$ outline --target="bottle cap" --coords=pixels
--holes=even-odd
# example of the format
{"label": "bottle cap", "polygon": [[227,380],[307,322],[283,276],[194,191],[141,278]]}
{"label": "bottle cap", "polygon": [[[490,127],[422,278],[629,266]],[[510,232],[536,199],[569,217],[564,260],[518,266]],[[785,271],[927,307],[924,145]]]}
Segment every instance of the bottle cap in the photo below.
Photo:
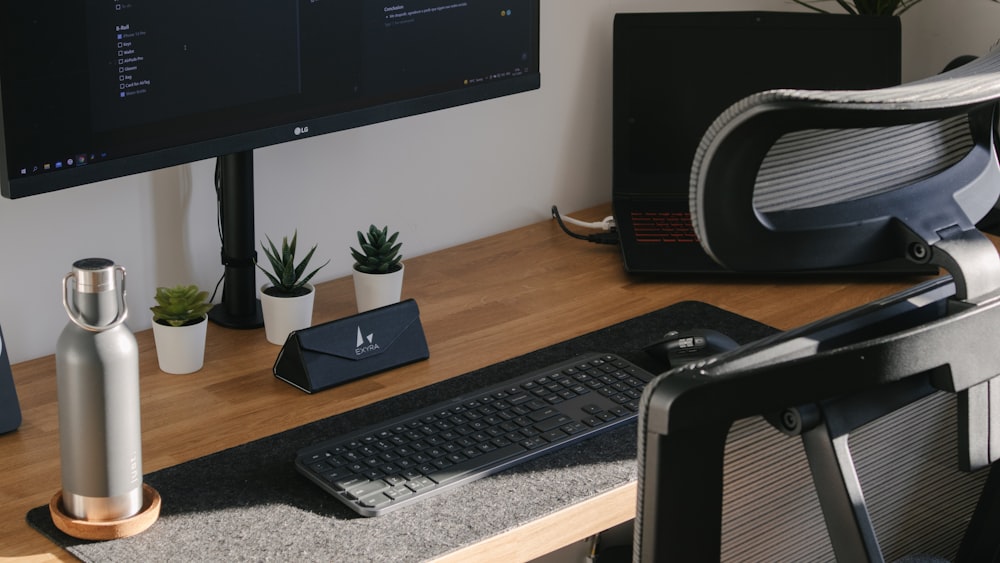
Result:
{"label": "bottle cap", "polygon": [[113,261],[102,258],[88,258],[78,260],[73,263],[73,276],[76,281],[76,292],[81,293],[101,293],[114,290],[116,285],[115,265]]}

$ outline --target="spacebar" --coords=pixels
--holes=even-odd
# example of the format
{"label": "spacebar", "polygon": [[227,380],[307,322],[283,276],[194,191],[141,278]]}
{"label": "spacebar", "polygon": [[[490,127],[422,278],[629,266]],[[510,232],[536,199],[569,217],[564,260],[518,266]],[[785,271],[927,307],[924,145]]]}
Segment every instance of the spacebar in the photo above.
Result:
{"label": "spacebar", "polygon": [[488,466],[526,451],[524,447],[517,443],[513,443],[506,446],[487,452],[475,457],[447,467],[427,476],[439,484],[445,484],[465,476],[471,471],[475,472],[480,469]]}

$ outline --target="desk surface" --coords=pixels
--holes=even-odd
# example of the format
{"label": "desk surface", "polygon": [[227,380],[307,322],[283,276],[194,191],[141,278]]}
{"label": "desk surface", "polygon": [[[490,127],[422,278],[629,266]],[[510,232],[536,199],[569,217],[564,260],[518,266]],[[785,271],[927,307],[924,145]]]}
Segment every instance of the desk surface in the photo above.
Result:
{"label": "desk surface", "polygon": [[[266,342],[262,329],[245,331],[209,325],[205,369],[193,375],[167,375],[158,370],[151,331],[139,332],[144,471],[148,473],[455,376],[685,300],[699,300],[786,330],[912,286],[918,278],[868,279],[750,279],[735,277],[638,278],[624,273],[617,247],[590,244],[566,237],[553,222],[548,221],[408,260],[403,297],[417,299],[431,354],[431,359],[308,396],[273,377],[270,370],[279,347]],[[12,366],[24,420],[19,430],[0,437],[0,507],[0,558],[15,557],[45,560],[73,558],[25,524],[27,510],[45,504],[60,487],[55,362],[51,356]],[[451,555],[447,560],[528,560],[633,518],[635,488],[633,483]],[[319,284],[313,322],[320,323],[356,313],[350,277]],[[588,220],[608,215],[608,205],[573,214]]]}

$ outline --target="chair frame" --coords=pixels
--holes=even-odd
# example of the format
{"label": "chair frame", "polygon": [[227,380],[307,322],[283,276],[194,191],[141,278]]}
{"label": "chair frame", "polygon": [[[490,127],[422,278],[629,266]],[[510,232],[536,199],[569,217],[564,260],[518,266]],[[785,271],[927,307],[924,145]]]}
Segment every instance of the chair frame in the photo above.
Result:
{"label": "chair frame", "polygon": [[[948,274],[868,305],[663,374],[648,385],[641,402],[639,422],[639,492],[634,555],[640,561],[711,561],[721,557],[723,468],[727,434],[734,421],[760,415],[788,433],[801,435],[834,552],[839,561],[883,561],[845,436],[863,424],[938,390],[958,394],[959,468],[991,471],[959,553],[960,561],[993,560],[1000,552],[1000,540],[990,528],[1000,522],[1000,479],[991,468],[1000,455],[1000,384],[1000,347],[992,336],[1000,325],[1000,258],[992,242],[975,228],[975,222],[992,208],[1000,192],[1000,163],[997,158],[997,102],[1000,98],[1000,50],[928,81],[868,92],[771,91],[747,98],[722,115],[705,135],[692,172],[692,211],[701,241],[711,255],[731,269],[786,270],[789,264],[809,268],[832,267],[905,256],[944,268]],[[762,214],[753,208],[754,177],[770,146],[786,133],[803,128],[872,128],[916,123],[968,115],[974,145],[966,157],[949,169],[893,192],[818,208]],[[843,248],[827,254],[817,249]],[[955,202],[960,188],[965,199]]]}

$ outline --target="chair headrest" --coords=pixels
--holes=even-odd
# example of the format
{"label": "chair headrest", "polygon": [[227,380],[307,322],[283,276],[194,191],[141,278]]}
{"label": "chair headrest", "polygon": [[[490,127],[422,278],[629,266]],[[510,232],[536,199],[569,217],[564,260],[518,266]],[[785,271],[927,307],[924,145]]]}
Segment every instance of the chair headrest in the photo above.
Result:
{"label": "chair headrest", "polygon": [[742,99],[719,116],[706,132],[696,152],[691,176],[690,205],[697,235],[708,254],[729,269],[755,271],[817,269],[857,265],[908,256],[913,250],[934,245],[948,229],[970,230],[994,205],[1000,195],[1000,167],[996,153],[997,103],[1000,98],[1000,48],[990,54],[928,79],[883,89],[859,91],[771,90]]}

